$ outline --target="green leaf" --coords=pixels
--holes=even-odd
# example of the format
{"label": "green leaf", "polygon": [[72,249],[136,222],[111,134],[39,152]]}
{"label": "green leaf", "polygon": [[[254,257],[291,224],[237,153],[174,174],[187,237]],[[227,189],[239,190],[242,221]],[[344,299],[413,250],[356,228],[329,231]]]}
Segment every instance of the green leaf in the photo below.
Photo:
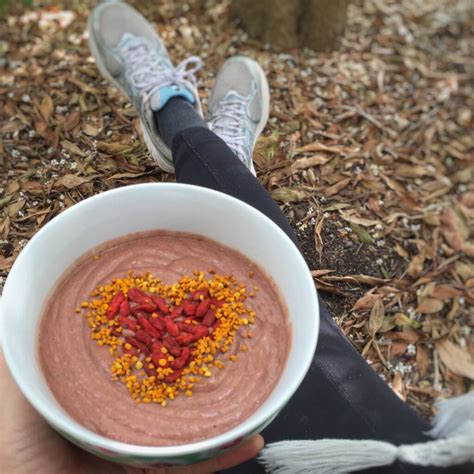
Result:
{"label": "green leaf", "polygon": [[293,133],[301,128],[301,124],[300,121],[296,120],[293,120],[286,122],[279,130],[282,135],[287,135]]}
{"label": "green leaf", "polygon": [[0,199],[0,209],[2,209],[4,207],[11,201],[12,197],[11,195],[8,195]]}
{"label": "green leaf", "polygon": [[411,327],[415,329],[420,329],[421,325],[418,321],[411,319],[406,315],[402,313],[396,313],[393,319],[394,324],[398,327],[402,327],[406,326]]}
{"label": "green leaf", "polygon": [[350,223],[350,226],[352,230],[357,236],[360,242],[367,244],[371,244],[375,243],[373,238],[363,227],[359,225],[354,223]]}

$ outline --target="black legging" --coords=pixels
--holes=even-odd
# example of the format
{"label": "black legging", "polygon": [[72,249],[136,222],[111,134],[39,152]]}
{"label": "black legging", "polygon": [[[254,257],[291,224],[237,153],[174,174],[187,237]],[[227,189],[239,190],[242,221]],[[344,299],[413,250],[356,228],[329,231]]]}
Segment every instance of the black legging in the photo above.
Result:
{"label": "black legging", "polygon": [[[324,305],[320,300],[320,333],[316,353],[309,372],[294,396],[278,416],[262,434],[267,442],[295,439],[345,438],[382,440],[398,444],[421,442],[432,439],[422,433],[429,429],[429,425],[396,396],[386,384],[370,367],[349,342],[334,322]],[[193,127],[180,132],[174,137],[172,149],[177,181],[209,188],[231,195],[255,207],[281,227],[298,247],[297,238],[282,212],[264,188],[218,136],[203,127]],[[459,473],[468,471],[460,467],[447,470],[404,465],[400,463],[389,467],[371,469],[366,472],[393,473],[397,472],[412,473],[442,472]],[[234,473],[263,473],[265,469],[253,460],[225,472]]]}

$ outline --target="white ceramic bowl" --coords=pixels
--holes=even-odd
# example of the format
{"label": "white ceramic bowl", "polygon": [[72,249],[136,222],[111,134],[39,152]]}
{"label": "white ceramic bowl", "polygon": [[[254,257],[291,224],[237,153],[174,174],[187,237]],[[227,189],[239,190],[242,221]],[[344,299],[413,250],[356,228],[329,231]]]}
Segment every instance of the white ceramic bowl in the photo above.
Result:
{"label": "white ceramic bowl", "polygon": [[[13,376],[24,395],[37,410],[57,431],[77,445],[95,454],[113,461],[141,466],[163,464],[188,464],[215,456],[253,434],[262,430],[276,416],[299,386],[309,367],[316,347],[319,324],[319,308],[314,284],[306,263],[296,247],[281,229],[264,215],[250,206],[230,196],[205,188],[188,185],[159,183],[135,185],[109,191],[87,199],[68,209],[44,226],[31,240],[18,257],[7,279],[1,301],[0,331],[5,358]],[[280,380],[267,400],[253,415],[236,427],[218,436],[190,444],[168,447],[145,447],[110,440],[83,427],[70,417],[54,399],[42,376],[36,355],[37,330],[42,308],[55,283],[79,257],[97,245],[127,234],[154,229],[190,232],[207,237],[237,250],[256,263],[273,277],[287,305],[292,328],[292,340],[288,361]]]}

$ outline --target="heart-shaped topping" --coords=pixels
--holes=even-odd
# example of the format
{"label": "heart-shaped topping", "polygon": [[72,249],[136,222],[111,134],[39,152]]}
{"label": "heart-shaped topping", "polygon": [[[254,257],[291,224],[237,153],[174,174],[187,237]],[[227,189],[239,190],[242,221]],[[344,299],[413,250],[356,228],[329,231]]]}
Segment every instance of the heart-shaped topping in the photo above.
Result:
{"label": "heart-shaped topping", "polygon": [[[166,406],[168,400],[172,400],[182,392],[191,397],[194,384],[200,382],[201,376],[211,377],[214,369],[225,369],[221,356],[230,350],[235,338],[252,338],[249,326],[253,324],[256,316],[252,308],[244,304],[247,298],[246,285],[237,282],[236,277],[218,275],[210,270],[210,278],[205,278],[204,273],[195,271],[192,277],[184,276],[176,284],[166,285],[149,273],[138,275],[130,274],[124,278],[118,278],[96,288],[91,294],[91,298],[76,309],[76,313],[83,313],[88,320],[92,338],[100,346],[108,346],[112,357],[111,372],[113,379],[124,383],[135,401],[148,403],[153,402]],[[237,359],[237,354],[232,354],[229,359],[234,363]],[[241,343],[240,350],[245,351],[247,346]],[[259,288],[254,286],[250,296]]]}

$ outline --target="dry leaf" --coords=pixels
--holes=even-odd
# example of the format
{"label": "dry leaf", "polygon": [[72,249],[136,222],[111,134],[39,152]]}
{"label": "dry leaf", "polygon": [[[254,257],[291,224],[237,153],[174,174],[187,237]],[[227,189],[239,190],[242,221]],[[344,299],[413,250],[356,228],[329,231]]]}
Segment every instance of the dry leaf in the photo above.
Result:
{"label": "dry leaf", "polygon": [[83,157],[86,155],[77,145],[66,140],[62,140],[61,142],[61,146],[73,154]]}
{"label": "dry leaf", "polygon": [[316,277],[321,277],[330,273],[334,272],[334,270],[328,269],[323,269],[321,270],[312,270],[311,273],[312,276],[318,278]]}
{"label": "dry leaf", "polygon": [[10,218],[9,216],[5,216],[7,217],[1,220],[0,221],[0,238],[5,240],[7,237],[9,232],[11,219]]}
{"label": "dry leaf", "polygon": [[391,384],[391,386],[394,392],[399,398],[405,402],[406,400],[407,394],[406,389],[404,385],[402,377],[399,371],[395,375]]}
{"label": "dry leaf", "polygon": [[323,164],[327,163],[330,158],[324,155],[316,155],[311,157],[301,158],[292,163],[289,170],[290,174],[294,173],[299,170],[305,169]]}
{"label": "dry leaf", "polygon": [[440,312],[443,308],[445,303],[441,300],[433,298],[427,298],[417,307],[415,311],[424,314],[432,314]]}
{"label": "dry leaf", "polygon": [[276,189],[271,192],[272,197],[277,201],[290,202],[296,202],[304,200],[308,198],[311,194],[310,192],[299,188],[282,187]]}
{"label": "dry leaf", "polygon": [[381,296],[370,293],[367,293],[356,301],[356,302],[352,307],[352,311],[361,310],[366,310],[371,309],[377,300],[381,298],[379,297]]}
{"label": "dry leaf", "polygon": [[319,142],[315,142],[296,149],[296,152],[300,153],[307,152],[321,152],[338,153],[336,154],[342,153],[346,153],[354,151],[353,149],[345,147],[341,147],[327,146]]}
{"label": "dry leaf", "polygon": [[70,113],[69,113],[62,125],[64,131],[69,131],[71,130],[79,124],[81,117],[81,113],[78,111],[74,111]]}
{"label": "dry leaf", "polygon": [[390,358],[393,359],[399,357],[405,353],[408,345],[409,344],[408,342],[399,340],[400,341],[392,341],[390,347]]}
{"label": "dry leaf", "polygon": [[97,141],[97,147],[99,150],[107,152],[113,154],[121,153],[125,153],[130,151],[134,149],[134,146],[129,144],[117,143],[112,143],[101,141]]}
{"label": "dry leaf", "polygon": [[407,258],[409,255],[407,251],[397,242],[396,241],[395,248],[397,252],[400,257]]}
{"label": "dry leaf", "polygon": [[315,226],[314,236],[315,240],[315,247],[321,259],[324,243],[322,237],[322,231],[325,218],[324,215],[321,215],[317,222]]}
{"label": "dry leaf", "polygon": [[383,321],[382,325],[379,332],[383,333],[393,330],[395,327],[394,320],[393,322],[393,317],[388,317],[386,316]]}
{"label": "dry leaf", "polygon": [[474,380],[474,360],[469,352],[460,348],[447,339],[436,341],[435,346],[443,363],[447,366],[446,367],[456,374]]}
{"label": "dry leaf", "polygon": [[133,173],[130,172],[126,173],[118,173],[113,175],[109,178],[107,179],[114,180],[133,179],[146,175],[148,173]]}
{"label": "dry leaf", "polygon": [[4,270],[8,269],[12,266],[16,256],[12,256],[7,258],[0,256],[0,270]]}
{"label": "dry leaf", "polygon": [[424,265],[425,258],[423,254],[419,254],[414,256],[409,265],[407,269],[407,274],[411,276],[412,277],[417,277],[422,273]]}
{"label": "dry leaf", "polygon": [[346,211],[343,210],[339,211],[339,213],[343,219],[351,223],[359,225],[368,227],[380,224],[380,221],[376,220],[368,219],[360,217],[355,210],[351,209]]}
{"label": "dry leaf", "polygon": [[40,112],[44,121],[48,124],[53,114],[54,108],[53,102],[51,98],[48,94],[46,94],[43,99],[40,106]]}
{"label": "dry leaf", "polygon": [[465,251],[468,255],[473,256],[472,244],[465,241],[469,235],[469,228],[463,221],[463,219],[460,214],[455,211],[452,207],[446,207],[442,215],[442,232],[448,244],[454,249],[458,251]]}
{"label": "dry leaf", "polygon": [[0,133],[10,133],[20,131],[26,128],[28,126],[16,120],[11,120],[13,121],[8,121],[3,125],[0,128]]}
{"label": "dry leaf", "polygon": [[372,308],[369,319],[369,333],[373,339],[377,333],[380,329],[382,325],[385,315],[385,311],[382,299],[378,298],[375,302],[374,306]]}
{"label": "dry leaf", "polygon": [[15,203],[11,204],[8,209],[8,216],[13,219],[24,206],[27,200],[23,199],[18,199]]}
{"label": "dry leaf", "polygon": [[428,172],[426,166],[406,164],[401,164],[396,167],[394,173],[398,176],[412,178],[421,177],[432,174]]}
{"label": "dry leaf", "polygon": [[101,129],[101,128],[96,125],[89,123],[85,123],[82,129],[84,133],[90,136],[97,136],[99,133]]}
{"label": "dry leaf", "polygon": [[72,174],[68,174],[61,177],[55,182],[54,187],[55,189],[62,188],[72,189],[82,185],[92,180],[95,176],[84,178]]}
{"label": "dry leaf", "polygon": [[76,78],[76,77],[71,76],[67,78],[67,81],[70,82],[78,87],[80,91],[83,91],[88,92],[92,94],[97,94],[97,90],[88,84]]}
{"label": "dry leaf", "polygon": [[446,300],[454,298],[461,296],[462,292],[452,287],[445,285],[440,285],[442,286],[435,287],[432,292],[431,295],[435,298],[442,300]]}
{"label": "dry leaf", "polygon": [[339,191],[343,189],[350,183],[351,179],[352,178],[346,178],[324,190],[324,194],[327,198],[333,195],[338,193]]}
{"label": "dry leaf", "polygon": [[430,362],[428,350],[424,344],[418,344],[416,347],[417,350],[416,355],[416,360],[417,368],[421,378],[423,379],[428,372],[429,366],[430,366]]}
{"label": "dry leaf", "polygon": [[359,283],[368,285],[375,286],[381,285],[387,282],[388,280],[376,277],[371,276],[369,275],[360,274],[356,275],[350,275],[350,277]]}
{"label": "dry leaf", "polygon": [[325,212],[330,212],[336,210],[342,209],[350,207],[350,205],[345,203],[335,203],[322,207],[322,211]]}
{"label": "dry leaf", "polygon": [[408,328],[407,328],[401,331],[394,331],[385,333],[384,336],[386,339],[395,340],[400,340],[405,341],[412,344],[416,344],[421,338],[421,332]]}
{"label": "dry leaf", "polygon": [[474,277],[474,263],[471,261],[458,261],[456,262],[455,263],[455,269],[457,273],[461,278],[463,281],[467,281],[469,279]]}

